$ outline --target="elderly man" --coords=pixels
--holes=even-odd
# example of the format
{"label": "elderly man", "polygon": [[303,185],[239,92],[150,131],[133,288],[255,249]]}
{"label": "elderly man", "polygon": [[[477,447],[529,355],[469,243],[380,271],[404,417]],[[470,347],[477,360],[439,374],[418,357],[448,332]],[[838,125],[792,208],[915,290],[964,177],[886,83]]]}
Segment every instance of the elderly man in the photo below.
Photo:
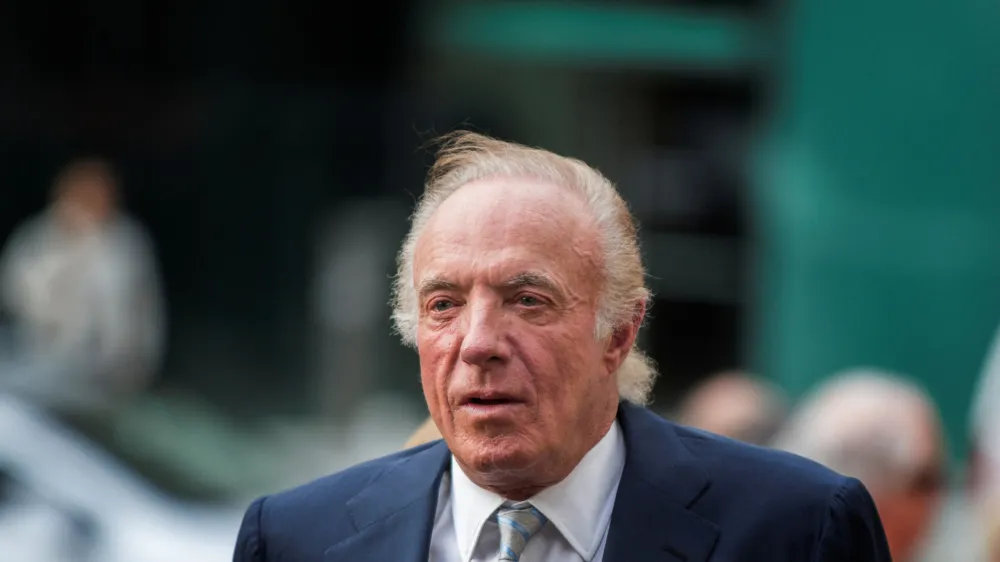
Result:
{"label": "elderly man", "polygon": [[753,447],[674,425],[639,406],[647,397],[655,375],[650,363],[634,344],[648,300],[635,226],[623,200],[609,181],[582,162],[469,133],[452,135],[439,154],[400,255],[394,318],[405,341],[418,349],[423,389],[431,415],[444,439],[357,466],[297,489],[254,501],[246,512],[233,560],[301,562],[368,561],[418,562],[567,561],[687,562],[888,561],[887,548],[875,508],[863,485],[799,457]]}
{"label": "elderly man", "polygon": [[835,376],[801,405],[775,443],[777,447],[811,458],[845,474],[858,478],[871,489],[885,528],[893,559],[899,562],[912,561],[935,517],[943,489],[945,466],[940,420],[933,402],[919,387],[895,375],[871,369],[858,369]]}

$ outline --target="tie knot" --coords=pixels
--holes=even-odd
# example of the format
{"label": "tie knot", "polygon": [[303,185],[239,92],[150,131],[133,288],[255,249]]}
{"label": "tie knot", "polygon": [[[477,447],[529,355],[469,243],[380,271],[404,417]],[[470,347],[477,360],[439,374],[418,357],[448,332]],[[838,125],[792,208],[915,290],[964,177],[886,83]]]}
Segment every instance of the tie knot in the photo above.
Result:
{"label": "tie knot", "polygon": [[527,501],[510,505],[506,504],[498,510],[497,517],[501,538],[499,562],[517,562],[531,537],[541,529],[547,523],[547,518]]}

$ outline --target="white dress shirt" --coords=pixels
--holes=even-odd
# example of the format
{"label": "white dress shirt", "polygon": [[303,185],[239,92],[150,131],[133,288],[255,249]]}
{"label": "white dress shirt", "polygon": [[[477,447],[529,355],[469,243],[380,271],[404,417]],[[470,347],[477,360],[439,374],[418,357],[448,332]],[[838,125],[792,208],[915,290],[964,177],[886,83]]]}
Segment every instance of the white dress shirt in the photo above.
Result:
{"label": "white dress shirt", "polygon": [[[589,451],[575,468],[563,481],[540,492],[528,501],[550,520],[529,542],[521,557],[521,562],[601,562],[615,499],[625,460],[625,447],[619,423],[615,421],[606,435]],[[497,523],[491,517],[506,499],[474,484],[452,458],[450,472],[442,477],[436,516],[430,543],[429,562],[495,562],[498,557],[501,535]]]}

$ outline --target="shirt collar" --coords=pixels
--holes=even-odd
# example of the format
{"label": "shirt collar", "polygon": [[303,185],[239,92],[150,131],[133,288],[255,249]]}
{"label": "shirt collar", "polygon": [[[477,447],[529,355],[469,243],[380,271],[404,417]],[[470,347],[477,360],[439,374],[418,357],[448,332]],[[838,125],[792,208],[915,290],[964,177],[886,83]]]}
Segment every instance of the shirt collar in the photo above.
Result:
{"label": "shirt collar", "polygon": [[[591,560],[600,546],[611,518],[614,501],[625,460],[625,447],[621,429],[616,419],[607,433],[583,458],[570,474],[562,481],[540,492],[528,501],[543,513],[584,560]],[[469,560],[484,524],[505,501],[501,496],[481,488],[472,482],[452,457],[451,461],[453,514],[455,531],[462,560]]]}

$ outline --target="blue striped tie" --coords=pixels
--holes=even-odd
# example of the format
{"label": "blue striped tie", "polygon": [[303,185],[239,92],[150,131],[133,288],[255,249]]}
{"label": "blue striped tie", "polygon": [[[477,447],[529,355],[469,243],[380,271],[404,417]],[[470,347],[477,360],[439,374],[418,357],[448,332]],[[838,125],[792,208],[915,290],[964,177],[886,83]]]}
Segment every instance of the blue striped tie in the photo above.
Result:
{"label": "blue striped tie", "polygon": [[505,505],[499,509],[496,516],[501,536],[500,554],[497,562],[518,562],[530,538],[542,528],[548,521],[546,517],[529,503],[523,502],[517,504]]}

